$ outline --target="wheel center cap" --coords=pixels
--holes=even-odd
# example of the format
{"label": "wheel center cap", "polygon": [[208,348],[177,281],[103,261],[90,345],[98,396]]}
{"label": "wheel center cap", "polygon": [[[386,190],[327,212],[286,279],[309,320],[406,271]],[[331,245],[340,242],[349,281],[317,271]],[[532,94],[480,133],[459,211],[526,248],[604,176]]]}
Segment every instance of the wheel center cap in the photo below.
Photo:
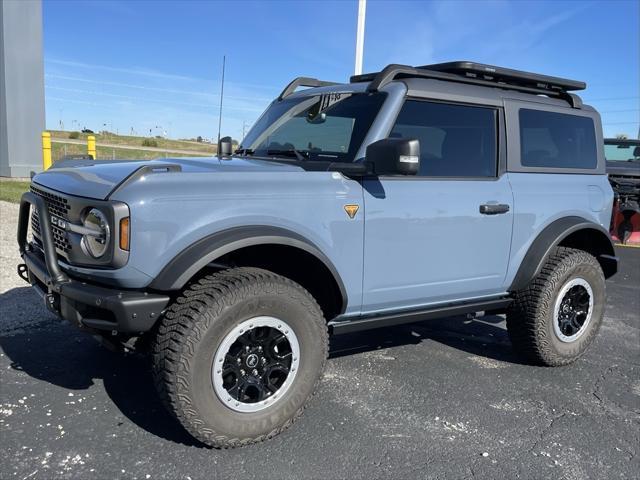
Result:
{"label": "wheel center cap", "polygon": [[253,353],[246,357],[245,364],[246,362],[247,367],[252,368],[256,367],[258,363],[259,359],[257,355]]}
{"label": "wheel center cap", "polygon": [[568,304],[565,304],[562,309],[564,313],[565,313],[569,312],[570,308]]}

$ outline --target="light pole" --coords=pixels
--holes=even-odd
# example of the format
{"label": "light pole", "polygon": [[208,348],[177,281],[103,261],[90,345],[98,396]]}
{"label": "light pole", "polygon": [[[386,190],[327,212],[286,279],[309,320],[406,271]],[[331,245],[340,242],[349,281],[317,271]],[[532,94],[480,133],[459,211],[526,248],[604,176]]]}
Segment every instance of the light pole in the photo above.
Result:
{"label": "light pole", "polygon": [[218,130],[217,149],[218,153],[220,153],[220,137],[221,133],[222,111],[223,102],[224,82],[225,72],[226,60],[226,56],[223,56],[222,75],[221,90],[220,97],[219,120]]}
{"label": "light pole", "polygon": [[364,39],[365,20],[366,12],[366,0],[358,0],[358,7],[357,30],[356,41],[355,64],[354,74],[358,75],[362,74],[363,59]]}

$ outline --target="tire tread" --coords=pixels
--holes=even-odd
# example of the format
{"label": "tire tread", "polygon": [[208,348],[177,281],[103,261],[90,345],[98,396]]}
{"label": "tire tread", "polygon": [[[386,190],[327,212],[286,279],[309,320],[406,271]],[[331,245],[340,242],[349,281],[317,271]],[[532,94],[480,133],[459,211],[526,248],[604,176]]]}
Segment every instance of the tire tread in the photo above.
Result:
{"label": "tire tread", "polygon": [[[316,311],[322,312],[315,299],[301,286],[287,278],[259,268],[241,267],[217,272],[202,277],[187,287],[168,309],[159,323],[152,350],[153,375],[155,386],[162,402],[170,413],[182,424],[189,433],[204,444],[218,448],[232,448],[260,442],[273,437],[288,428],[300,417],[307,405],[309,400],[316,392],[321,378],[319,374],[309,398],[290,418],[267,434],[245,438],[232,438],[218,433],[206,425],[197,413],[189,393],[188,373],[191,369],[189,364],[198,343],[216,317],[228,306],[232,304],[240,291],[258,283],[280,291],[283,286],[295,289],[300,295],[300,300]],[[328,331],[324,320],[323,334],[319,336],[318,341],[322,342],[325,353],[321,368],[324,369],[328,350]]]}
{"label": "tire tread", "polygon": [[[603,275],[600,265],[594,257],[585,251],[566,247],[556,247],[551,253],[538,275],[532,280],[528,286],[514,294],[514,301],[507,311],[507,325],[508,333],[515,350],[533,363],[548,366],[560,366],[572,363],[583,351],[572,357],[559,355],[552,346],[543,320],[553,308],[555,299],[554,290],[566,272],[581,265],[588,265],[598,270]],[[592,338],[597,332],[597,328],[586,333]]]}

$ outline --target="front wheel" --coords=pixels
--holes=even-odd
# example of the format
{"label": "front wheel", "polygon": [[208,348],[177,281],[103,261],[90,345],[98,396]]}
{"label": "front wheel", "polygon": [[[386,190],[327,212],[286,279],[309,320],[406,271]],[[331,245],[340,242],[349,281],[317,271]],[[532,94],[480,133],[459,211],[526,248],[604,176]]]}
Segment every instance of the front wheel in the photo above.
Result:
{"label": "front wheel", "polygon": [[302,412],[319,381],[327,355],[328,347],[327,327],[320,308],[312,296],[299,285],[284,277],[257,268],[236,268],[207,276],[188,287],[167,312],[158,329],[153,350],[154,377],[160,394],[169,410],[194,437],[210,446],[228,448],[257,442],[274,436],[291,425]]}
{"label": "front wheel", "polygon": [[597,260],[587,252],[564,247],[557,247],[552,253],[540,272],[526,288],[516,293],[515,298],[507,313],[507,329],[513,345],[516,351],[535,363],[551,366],[565,365],[574,361],[582,355],[595,336],[602,322],[605,303],[605,280],[603,272]]}

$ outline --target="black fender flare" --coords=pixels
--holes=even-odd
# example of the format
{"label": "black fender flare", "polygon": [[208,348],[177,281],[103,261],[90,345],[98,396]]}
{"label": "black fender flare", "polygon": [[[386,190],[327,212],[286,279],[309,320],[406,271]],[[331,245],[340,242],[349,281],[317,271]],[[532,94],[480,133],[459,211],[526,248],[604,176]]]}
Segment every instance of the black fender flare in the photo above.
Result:
{"label": "black fender flare", "polygon": [[596,255],[599,262],[608,269],[603,269],[608,278],[617,271],[617,259],[612,241],[608,231],[600,225],[577,216],[571,216],[558,219],[549,224],[542,230],[531,244],[520,265],[512,283],[508,290],[513,292],[526,287],[532,279],[539,274],[551,251],[570,235],[581,230],[591,230],[600,247]]}
{"label": "black fender flare", "polygon": [[314,243],[297,233],[283,228],[271,226],[242,226],[220,231],[207,236],[192,244],[169,261],[149,286],[156,290],[163,291],[180,290],[199,271],[208,265],[226,254],[245,247],[268,244],[275,244],[296,247],[314,256],[329,270],[337,284],[342,297],[343,305],[346,305],[347,296],[343,281],[333,263]]}

